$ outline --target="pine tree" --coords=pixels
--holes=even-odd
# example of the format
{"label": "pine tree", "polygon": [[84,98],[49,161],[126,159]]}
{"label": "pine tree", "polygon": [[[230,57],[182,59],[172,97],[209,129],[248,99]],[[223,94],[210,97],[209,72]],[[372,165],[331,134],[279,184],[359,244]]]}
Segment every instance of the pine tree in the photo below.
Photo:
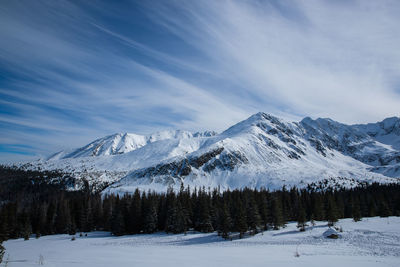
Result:
{"label": "pine tree", "polygon": [[106,196],[103,201],[102,207],[102,211],[103,217],[102,219],[103,229],[107,231],[111,231],[112,212],[113,208],[113,196]]}
{"label": "pine tree", "polygon": [[131,220],[130,221],[130,225],[129,229],[134,233],[140,233],[140,232],[142,228],[142,211],[141,207],[142,207],[140,192],[137,188],[134,193],[130,207],[130,212],[129,210]]}
{"label": "pine tree", "polygon": [[247,231],[248,227],[246,221],[246,213],[243,205],[239,199],[236,206],[237,212],[236,210],[235,225],[235,230],[239,232],[240,233],[240,237],[241,239],[246,231]]}
{"label": "pine tree", "polygon": [[93,230],[100,230],[104,229],[104,223],[102,219],[103,215],[102,214],[102,204],[101,197],[96,195],[93,199],[92,210],[92,215],[91,217]]}
{"label": "pine tree", "polygon": [[354,221],[357,222],[361,220],[361,215],[360,202],[357,200],[353,199],[352,204],[352,216]]}
{"label": "pine tree", "polygon": [[258,212],[258,208],[256,203],[253,197],[250,197],[249,206],[248,204],[247,213],[247,223],[250,228],[251,229],[253,234],[256,234],[258,231],[258,227],[261,223],[261,218]]}
{"label": "pine tree", "polygon": [[146,203],[144,211],[143,210],[144,216],[144,220],[143,229],[145,233],[152,233],[156,231],[157,227],[158,219],[156,206],[152,198],[149,193],[148,199],[146,199]]}
{"label": "pine tree", "polygon": [[176,219],[177,210],[176,199],[175,193],[172,187],[168,187],[166,196],[165,203],[166,214],[160,216],[165,216],[165,221],[166,219],[165,226],[165,230],[167,233],[170,232],[174,233],[174,222]]}
{"label": "pine tree", "polygon": [[2,262],[2,260],[5,253],[5,249],[3,245],[2,246],[3,241],[1,239],[0,241],[0,265]]}
{"label": "pine tree", "polygon": [[124,222],[121,211],[118,209],[116,209],[115,212],[113,212],[111,224],[111,230],[112,234],[116,236],[120,236],[124,234],[125,233],[125,229]]}
{"label": "pine tree", "polygon": [[5,251],[5,249],[2,244],[3,242],[3,241],[7,240],[8,236],[6,216],[6,212],[5,214],[4,210],[0,209],[0,264],[1,264]]}
{"label": "pine tree", "polygon": [[124,234],[130,234],[132,233],[129,228],[129,227],[131,220],[131,215],[129,211],[129,207],[128,203],[130,199],[130,197],[131,196],[127,195],[121,199],[120,204],[120,209],[122,217],[124,229]]}
{"label": "pine tree", "polygon": [[222,237],[226,239],[227,238],[229,237],[229,232],[231,228],[232,222],[228,208],[226,204],[224,202],[222,210],[220,214],[221,218],[220,223],[220,229],[222,233]]}
{"label": "pine tree", "polygon": [[196,230],[200,231],[201,232],[211,232],[214,230],[212,224],[210,210],[208,197],[203,187],[203,191],[199,191],[199,195],[197,203],[198,212],[196,224]]}
{"label": "pine tree", "polygon": [[265,192],[262,191],[261,194],[259,201],[259,212],[263,226],[263,230],[268,230],[268,226],[270,214],[269,213],[267,199],[265,195]]}
{"label": "pine tree", "polygon": [[368,217],[374,217],[378,214],[377,213],[376,214],[377,210],[376,206],[375,201],[371,200],[368,206]]}
{"label": "pine tree", "polygon": [[338,214],[336,206],[334,200],[332,196],[329,196],[328,199],[327,206],[327,210],[326,212],[327,216],[328,226],[334,226],[335,224],[338,220]]}
{"label": "pine tree", "polygon": [[0,214],[0,242],[3,241],[7,240],[9,237],[9,231],[7,221],[8,223],[7,214],[3,209]]}
{"label": "pine tree", "polygon": [[111,230],[112,234],[117,235],[115,236],[120,236],[124,234],[125,234],[125,227],[124,220],[121,209],[121,204],[118,195],[115,204],[115,206],[112,212],[111,221]]}
{"label": "pine tree", "polygon": [[67,207],[65,202],[64,201],[60,201],[58,206],[57,208],[57,212],[55,218],[55,229],[56,233],[62,234],[67,232],[68,230],[69,225],[71,224],[71,220],[68,208]]}
{"label": "pine tree", "polygon": [[25,241],[26,240],[29,240],[30,235],[32,230],[30,221],[29,216],[26,210],[23,210],[21,214],[19,214],[19,235],[23,237]]}
{"label": "pine tree", "polygon": [[381,200],[380,211],[380,217],[389,217],[391,214],[391,212],[387,203],[384,199],[382,202]]}
{"label": "pine tree", "polygon": [[166,227],[165,231],[168,233],[170,232],[174,233],[178,233],[178,231],[175,227],[176,225],[178,211],[177,210],[177,202],[175,196],[175,195],[172,189],[169,189],[167,195],[167,210]]}
{"label": "pine tree", "polygon": [[47,209],[46,220],[45,230],[46,234],[54,234],[55,230],[54,227],[55,215],[56,211],[56,207],[54,203],[52,202],[51,201]]}
{"label": "pine tree", "polygon": [[298,227],[300,231],[305,231],[306,223],[306,215],[305,210],[301,204],[299,204],[298,210],[297,225],[297,229]]}
{"label": "pine tree", "polygon": [[145,223],[144,224],[144,232],[147,233],[152,233],[156,231],[157,229],[157,215],[156,208],[153,206],[151,206],[148,212],[145,213],[146,215],[144,219]]}
{"label": "pine tree", "polygon": [[320,196],[313,192],[311,195],[312,203],[312,212],[314,215],[314,219],[320,221],[324,220],[325,219],[324,206],[324,202],[321,198]]}
{"label": "pine tree", "polygon": [[275,230],[279,230],[280,228],[281,227],[285,225],[283,215],[281,203],[280,199],[277,195],[273,201],[272,213],[273,225],[273,229]]}
{"label": "pine tree", "polygon": [[44,204],[40,204],[35,210],[35,216],[33,220],[32,229],[35,234],[36,238],[39,238],[44,232],[45,229],[44,229],[46,222],[46,208]]}
{"label": "pine tree", "polygon": [[186,226],[185,233],[187,229],[189,229],[193,222],[192,217],[193,217],[192,204],[193,201],[190,194],[190,188],[189,186],[185,189],[187,190],[183,190],[183,186],[181,189],[178,195],[178,200],[182,207],[182,211],[185,219]]}
{"label": "pine tree", "polygon": [[75,235],[76,233],[76,224],[74,220],[72,221],[71,222],[68,228],[68,234],[71,235]]}
{"label": "pine tree", "polygon": [[24,240],[29,240],[30,236],[32,232],[31,224],[30,223],[29,218],[26,218],[23,225],[23,234],[22,232]]}
{"label": "pine tree", "polygon": [[187,219],[186,214],[184,209],[179,201],[177,201],[177,206],[176,211],[177,209],[176,218],[173,225],[174,227],[175,233],[180,233],[185,232],[186,234],[187,228]]}
{"label": "pine tree", "polygon": [[[80,229],[78,229],[82,232],[90,232],[93,226],[93,215],[92,208],[90,200],[90,198],[85,198],[84,203],[85,204],[81,206],[80,213],[79,221]],[[120,212],[122,212],[122,208],[120,208]]]}

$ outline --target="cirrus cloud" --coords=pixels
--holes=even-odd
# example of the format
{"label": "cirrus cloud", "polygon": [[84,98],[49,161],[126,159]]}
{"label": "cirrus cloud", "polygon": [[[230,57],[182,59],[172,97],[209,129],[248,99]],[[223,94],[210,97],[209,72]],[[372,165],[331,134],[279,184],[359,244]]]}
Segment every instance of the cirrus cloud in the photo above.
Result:
{"label": "cirrus cloud", "polygon": [[103,1],[11,1],[3,3],[0,8],[0,98],[0,125],[2,132],[0,139],[0,161],[9,161],[48,154],[62,148],[82,145],[98,137],[115,132],[134,132],[143,134],[169,128],[196,130],[210,129],[219,131],[255,112],[263,111],[294,120],[304,116],[327,117],[346,123],[371,122],[399,114],[400,94],[398,71],[400,67],[400,5],[398,1],[207,1],[171,1],[138,1],[115,2]]}

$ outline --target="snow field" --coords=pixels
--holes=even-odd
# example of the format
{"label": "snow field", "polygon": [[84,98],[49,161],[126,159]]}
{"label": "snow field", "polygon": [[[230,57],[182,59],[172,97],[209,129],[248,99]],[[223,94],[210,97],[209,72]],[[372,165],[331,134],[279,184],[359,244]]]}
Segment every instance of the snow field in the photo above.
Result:
{"label": "snow field", "polygon": [[[158,233],[149,235],[138,235],[115,237],[106,232],[99,232],[89,233],[87,238],[76,236],[76,241],[71,241],[71,236],[63,235],[44,236],[39,239],[32,238],[28,242],[22,239],[5,241],[6,253],[4,260],[9,257],[8,266],[38,266],[40,255],[44,257],[44,266],[62,267],[67,266],[83,266],[87,267],[98,266],[110,267],[141,266],[306,266],[364,266],[400,266],[400,217],[376,218],[365,218],[361,221],[356,223],[349,219],[340,220],[338,224],[343,230],[339,239],[335,240],[327,239],[322,236],[323,232],[327,230],[326,222],[317,222],[316,227],[308,227],[305,232],[299,232],[296,227],[296,222],[289,223],[286,228],[276,231],[267,231],[245,239],[230,241],[225,241],[215,233],[203,233],[191,232],[186,235]],[[295,258],[296,250],[300,256]]]}

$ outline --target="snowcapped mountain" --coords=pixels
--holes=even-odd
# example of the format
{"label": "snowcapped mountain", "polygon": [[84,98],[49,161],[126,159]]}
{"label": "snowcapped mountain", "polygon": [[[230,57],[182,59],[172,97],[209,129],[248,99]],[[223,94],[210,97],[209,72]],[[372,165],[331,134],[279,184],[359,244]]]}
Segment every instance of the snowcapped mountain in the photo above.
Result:
{"label": "snowcapped mountain", "polygon": [[146,136],[126,133],[107,136],[76,150],[56,153],[47,159],[25,164],[24,168],[60,169],[73,174],[77,177],[89,179],[93,183],[101,181],[113,182],[104,192],[132,192],[138,187],[144,190],[151,189],[163,192],[169,186],[179,186],[182,181],[185,185],[228,188],[257,187],[279,188],[284,185],[304,186],[321,183],[346,186],[351,186],[364,182],[394,182],[400,175],[400,118],[389,118],[379,123],[360,125],[345,125],[329,119],[316,119],[306,118],[299,122],[289,122],[264,113],[258,113],[218,134],[214,132],[193,133],[185,131],[166,131]]}
{"label": "snowcapped mountain", "polygon": [[98,139],[83,147],[72,151],[62,151],[54,154],[47,159],[50,160],[55,160],[71,158],[77,158],[95,156],[105,156],[123,154],[135,150],[153,142],[169,139],[181,139],[197,137],[207,137],[215,135],[217,133],[209,131],[193,133],[186,131],[178,131],[162,131],[146,136],[129,133],[119,133],[111,135]]}

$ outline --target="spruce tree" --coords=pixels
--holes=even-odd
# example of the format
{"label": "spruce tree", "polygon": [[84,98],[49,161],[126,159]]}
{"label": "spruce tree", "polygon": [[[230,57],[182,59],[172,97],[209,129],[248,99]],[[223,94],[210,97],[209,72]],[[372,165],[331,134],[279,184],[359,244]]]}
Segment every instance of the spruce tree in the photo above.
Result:
{"label": "spruce tree", "polygon": [[145,207],[146,207],[144,211],[144,222],[143,229],[145,233],[154,233],[157,229],[157,221],[158,223],[157,210],[155,204],[151,197],[152,196],[148,196],[151,198],[146,200],[147,203]]}
{"label": "spruce tree", "polygon": [[116,236],[120,236],[124,234],[125,232],[125,227],[123,217],[121,211],[118,209],[116,209],[115,212],[113,212],[111,224],[111,230],[112,234]]}
{"label": "spruce tree", "polygon": [[229,233],[231,228],[232,222],[228,208],[226,204],[227,203],[224,203],[220,214],[221,218],[220,223],[220,229],[222,233],[222,237],[226,239],[229,237]]}
{"label": "spruce tree", "polygon": [[71,219],[68,211],[68,216],[67,213],[67,208],[65,204],[60,201],[58,205],[56,214],[55,219],[55,232],[61,234],[66,233],[68,226],[71,222]]}
{"label": "spruce tree", "polygon": [[176,202],[177,202],[176,198],[175,193],[172,187],[169,187],[167,191],[165,205],[166,211],[166,215],[165,230],[167,233],[170,232],[174,233],[175,231],[174,227],[174,223],[176,219],[177,213],[177,206]]}
{"label": "spruce tree", "polygon": [[199,193],[197,204],[198,212],[197,216],[196,229],[197,230],[201,232],[210,232],[214,231],[212,224],[210,210],[208,196],[203,188]]}
{"label": "spruce tree", "polygon": [[102,220],[103,230],[110,231],[111,231],[111,224],[113,201],[113,197],[111,196],[106,196],[103,200],[102,209],[102,213],[103,217]]}
{"label": "spruce tree", "polygon": [[258,231],[258,227],[261,223],[261,218],[258,212],[258,208],[256,203],[253,197],[250,197],[249,206],[248,204],[247,213],[247,223],[253,235],[257,233]]}
{"label": "spruce tree", "polygon": [[354,221],[357,222],[361,220],[361,215],[360,202],[357,200],[353,199],[352,204],[352,216]]}
{"label": "spruce tree", "polygon": [[326,216],[327,216],[328,226],[334,226],[335,224],[338,220],[338,213],[334,200],[332,196],[329,196],[328,198]]}
{"label": "spruce tree", "polygon": [[174,227],[175,233],[180,233],[185,232],[186,234],[187,228],[187,218],[185,210],[179,201],[177,201],[177,204],[176,211],[177,209],[176,218],[174,222]]}
{"label": "spruce tree", "polygon": [[46,222],[46,208],[44,204],[41,205],[40,204],[36,210],[36,215],[33,221],[34,222],[33,226],[34,225],[32,230],[33,230],[36,236],[36,238],[38,238],[43,234],[45,229],[44,229]]}
{"label": "spruce tree", "polygon": [[32,230],[30,221],[28,213],[24,210],[19,216],[19,235],[23,237],[25,241],[26,240],[29,240],[30,235]]}
{"label": "spruce tree", "polygon": [[276,196],[273,201],[272,213],[273,225],[273,229],[275,230],[279,230],[280,228],[281,227],[285,225],[284,221],[282,208],[281,201],[279,197],[280,196]]}
{"label": "spruce tree", "polygon": [[259,213],[261,218],[261,222],[263,226],[263,230],[268,230],[269,217],[270,217],[268,206],[267,199],[265,195],[265,192],[262,191],[261,194],[259,201]]}
{"label": "spruce tree", "polygon": [[29,218],[27,218],[24,223],[23,226],[23,232],[22,232],[24,240],[29,240],[30,236],[32,232],[31,224],[30,223]]}
{"label": "spruce tree", "polygon": [[246,231],[247,231],[248,227],[246,221],[246,214],[245,209],[239,198],[239,200],[236,206],[237,212],[236,210],[235,225],[235,230],[239,232],[240,233],[240,237],[241,239]]}
{"label": "spruce tree", "polygon": [[140,192],[138,189],[136,189],[131,202],[130,209],[129,214],[130,212],[130,225],[129,229],[134,233],[139,233],[142,228],[142,211],[141,207],[142,207]]}
{"label": "spruce tree", "polygon": [[312,210],[312,214],[314,214],[314,219],[320,221],[324,220],[325,219],[324,206],[324,202],[322,198],[320,196],[313,192],[312,194],[311,192]]}
{"label": "spruce tree", "polygon": [[380,217],[387,217],[391,216],[391,212],[387,203],[384,199],[382,202],[381,200],[380,211]]}
{"label": "spruce tree", "polygon": [[2,246],[3,241],[1,239],[0,241],[0,265],[2,262],[2,260],[5,253],[5,249],[3,245]]}
{"label": "spruce tree", "polygon": [[56,207],[54,203],[52,202],[51,201],[47,209],[46,219],[45,232],[47,234],[54,234],[55,230],[54,224],[56,211]]}
{"label": "spruce tree", "polygon": [[375,217],[377,214],[377,208],[375,202],[376,201],[371,200],[368,206],[368,215],[366,216],[371,217]]}
{"label": "spruce tree", "polygon": [[112,212],[111,221],[111,229],[110,229],[113,235],[120,236],[124,234],[125,234],[125,227],[123,215],[121,209],[121,202],[118,196],[117,196],[114,208]]}
{"label": "spruce tree", "polygon": [[298,227],[300,231],[305,231],[306,223],[306,215],[305,210],[301,204],[299,204],[298,209],[297,225],[297,229]]}
{"label": "spruce tree", "polygon": [[9,237],[9,231],[7,221],[8,223],[7,214],[3,209],[0,214],[0,241],[4,241],[8,239]]}
{"label": "spruce tree", "polygon": [[104,223],[102,219],[102,204],[101,197],[96,195],[93,199],[92,209],[92,213],[93,215],[91,216],[92,230],[99,230],[104,229]]}
{"label": "spruce tree", "polygon": [[165,230],[168,234],[169,232],[174,233],[178,233],[177,229],[174,227],[176,226],[175,224],[177,220],[177,212],[178,214],[177,207],[177,202],[174,195],[173,191],[167,193],[167,213],[166,224],[165,222],[166,228]]}
{"label": "spruce tree", "polygon": [[75,235],[76,233],[76,224],[74,220],[72,221],[71,222],[68,228],[68,234],[71,235]]}

